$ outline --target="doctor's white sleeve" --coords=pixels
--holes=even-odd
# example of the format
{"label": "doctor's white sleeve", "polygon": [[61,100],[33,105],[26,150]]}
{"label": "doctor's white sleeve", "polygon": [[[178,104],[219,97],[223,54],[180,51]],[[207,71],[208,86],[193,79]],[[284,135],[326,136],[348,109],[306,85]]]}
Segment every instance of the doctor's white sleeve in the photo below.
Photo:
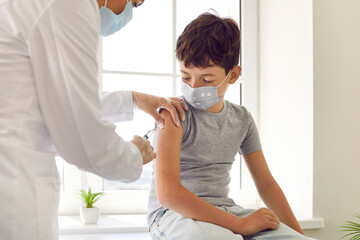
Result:
{"label": "doctor's white sleeve", "polygon": [[46,9],[38,18],[27,39],[41,111],[50,136],[57,150],[64,159],[84,170],[89,171],[105,178],[129,182],[139,178],[142,171],[142,158],[138,149],[133,143],[125,141],[115,133],[115,126],[111,123],[103,120],[99,92],[99,87],[97,79],[98,74],[97,51],[99,40],[99,31],[100,25],[98,5],[93,1],[53,0]]}
{"label": "doctor's white sleeve", "polygon": [[115,92],[102,92],[101,98],[102,110],[102,118],[105,120],[115,123],[115,122],[132,120],[134,113],[134,106],[133,99],[131,91],[117,91]]}

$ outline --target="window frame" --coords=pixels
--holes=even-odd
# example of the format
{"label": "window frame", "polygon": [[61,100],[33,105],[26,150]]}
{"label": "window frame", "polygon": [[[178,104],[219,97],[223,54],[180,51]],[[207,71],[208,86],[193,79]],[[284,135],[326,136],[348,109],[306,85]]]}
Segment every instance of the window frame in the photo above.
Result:
{"label": "window frame", "polygon": [[[258,13],[257,1],[245,1],[241,0],[239,4],[240,8],[240,17],[241,39],[242,44],[240,61],[243,70],[240,79],[236,83],[239,89],[243,93],[239,100],[239,104],[244,104],[252,113],[256,124],[258,117]],[[79,201],[75,193],[79,189],[86,189],[89,185],[94,192],[104,191],[103,179],[91,173],[82,172],[75,167],[65,163],[64,166],[64,191],[61,191],[61,196],[59,210],[59,215],[65,215],[78,214]],[[102,214],[112,214],[147,213],[148,190],[107,190],[101,200],[96,205],[102,209]],[[234,184],[230,194],[238,204],[245,206],[252,206],[256,207],[260,206],[260,199],[252,182],[251,177],[241,158],[237,155],[235,174],[239,174],[238,182]],[[171,74],[162,73],[134,72],[106,70],[102,70],[102,47],[99,47],[99,84],[102,89],[102,74],[124,74],[128,75],[165,76],[172,78],[172,95],[175,96],[179,93],[176,87],[177,82],[181,75],[177,73],[177,61],[174,57],[172,63],[173,70]],[[172,46],[174,50],[177,36],[176,29],[176,21],[177,17],[176,4],[177,0],[173,0],[172,9],[173,16],[172,31]],[[241,196],[249,196],[246,198],[241,198]],[[102,46],[102,40],[100,40],[100,46]]]}

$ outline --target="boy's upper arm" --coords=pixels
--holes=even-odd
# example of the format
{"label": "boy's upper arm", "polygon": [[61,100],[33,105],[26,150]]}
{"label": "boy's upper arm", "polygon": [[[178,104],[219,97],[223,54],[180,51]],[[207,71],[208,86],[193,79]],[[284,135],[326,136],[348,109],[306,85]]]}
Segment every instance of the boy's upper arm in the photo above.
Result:
{"label": "boy's upper arm", "polygon": [[264,156],[262,150],[260,150],[255,152],[244,155],[244,159],[258,190],[261,190],[261,188],[266,187],[267,184],[269,184],[273,183],[274,179],[269,169]]}
{"label": "boy's upper arm", "polygon": [[183,133],[182,126],[176,127],[173,122],[171,116],[169,112],[164,110],[160,113],[164,120],[164,128],[162,129],[158,128],[157,133],[156,149],[155,151],[157,155],[156,162],[155,166],[156,182],[162,186],[165,184],[180,183],[180,152],[182,136]]}
{"label": "boy's upper arm", "polygon": [[259,136],[255,122],[250,112],[247,112],[247,116],[248,126],[246,136],[244,140],[241,144],[239,151],[240,154],[245,155],[250,153],[255,152],[261,149],[261,145]]}

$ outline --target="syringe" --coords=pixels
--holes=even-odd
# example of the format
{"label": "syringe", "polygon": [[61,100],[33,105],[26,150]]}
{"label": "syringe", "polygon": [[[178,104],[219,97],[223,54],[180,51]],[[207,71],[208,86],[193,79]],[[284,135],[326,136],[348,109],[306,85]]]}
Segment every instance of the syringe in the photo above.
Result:
{"label": "syringe", "polygon": [[149,139],[151,135],[155,133],[157,129],[157,127],[154,127],[154,128],[148,131],[143,137],[146,141],[147,140]]}

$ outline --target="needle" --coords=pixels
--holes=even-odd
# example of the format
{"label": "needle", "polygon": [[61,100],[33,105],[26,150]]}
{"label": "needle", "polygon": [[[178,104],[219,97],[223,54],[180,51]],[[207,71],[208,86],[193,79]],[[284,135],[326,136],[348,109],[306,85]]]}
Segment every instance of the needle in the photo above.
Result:
{"label": "needle", "polygon": [[143,137],[145,140],[149,139],[151,135],[155,133],[157,129],[157,127],[154,127],[154,128],[148,131]]}

